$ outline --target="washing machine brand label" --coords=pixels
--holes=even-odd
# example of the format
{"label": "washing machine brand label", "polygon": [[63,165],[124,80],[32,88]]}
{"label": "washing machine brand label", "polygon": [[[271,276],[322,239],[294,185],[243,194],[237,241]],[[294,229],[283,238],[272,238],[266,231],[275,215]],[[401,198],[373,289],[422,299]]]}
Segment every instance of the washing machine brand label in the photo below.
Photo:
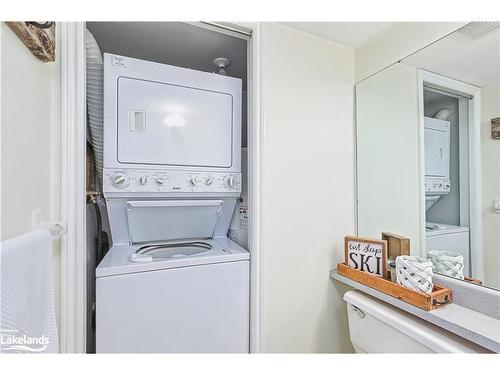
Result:
{"label": "washing machine brand label", "polygon": [[47,349],[50,342],[49,338],[45,335],[37,336],[29,336],[25,334],[21,334],[18,330],[14,329],[2,329],[0,336],[0,352],[25,353],[32,353],[43,352]]}
{"label": "washing machine brand label", "polygon": [[120,67],[126,67],[126,60],[124,57],[120,56],[113,56],[112,59],[112,65]]}
{"label": "washing machine brand label", "polygon": [[240,217],[239,218],[239,229],[247,229],[248,223],[248,207],[244,206],[240,206],[239,213]]}

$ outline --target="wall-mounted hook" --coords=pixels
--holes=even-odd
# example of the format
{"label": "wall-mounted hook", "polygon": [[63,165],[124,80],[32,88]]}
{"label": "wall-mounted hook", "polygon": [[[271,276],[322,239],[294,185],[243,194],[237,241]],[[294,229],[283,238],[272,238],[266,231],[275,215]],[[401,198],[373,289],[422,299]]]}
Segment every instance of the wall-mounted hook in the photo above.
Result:
{"label": "wall-mounted hook", "polygon": [[33,219],[32,217],[33,225],[34,230],[40,229],[44,229],[49,231],[53,235],[64,235],[67,231],[67,224],[64,222],[58,221],[60,222],[46,222],[44,218],[43,214],[40,210],[36,210],[38,211],[33,212]]}

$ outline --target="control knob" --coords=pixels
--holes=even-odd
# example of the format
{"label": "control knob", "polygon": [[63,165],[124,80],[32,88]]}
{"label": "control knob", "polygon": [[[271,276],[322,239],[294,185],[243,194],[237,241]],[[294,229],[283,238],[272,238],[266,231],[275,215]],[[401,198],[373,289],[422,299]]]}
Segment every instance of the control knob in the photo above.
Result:
{"label": "control knob", "polygon": [[192,186],[197,186],[199,182],[199,178],[195,176],[191,176],[193,177],[190,177],[190,182]]}
{"label": "control knob", "polygon": [[162,185],[164,184],[164,179],[161,177],[157,177],[156,179],[156,183],[161,186]]}
{"label": "control knob", "polygon": [[115,173],[111,178],[111,183],[115,188],[119,189],[123,189],[127,187],[129,183],[129,179],[127,175],[122,172],[118,172],[120,173]]}
{"label": "control knob", "polygon": [[235,176],[228,176],[225,181],[226,185],[229,189],[234,189],[235,187],[236,181],[234,177]]}
{"label": "control knob", "polygon": [[147,181],[147,177],[145,176],[141,176],[143,177],[140,177],[139,181],[141,185],[146,185]]}
{"label": "control knob", "polygon": [[206,185],[210,185],[214,182],[214,178],[209,176],[206,180],[205,183]]}

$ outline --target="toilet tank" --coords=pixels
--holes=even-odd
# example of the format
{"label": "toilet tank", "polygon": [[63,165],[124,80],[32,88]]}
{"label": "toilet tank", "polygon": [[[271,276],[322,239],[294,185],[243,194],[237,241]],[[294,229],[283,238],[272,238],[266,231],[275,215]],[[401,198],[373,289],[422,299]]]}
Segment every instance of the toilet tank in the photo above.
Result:
{"label": "toilet tank", "polygon": [[488,350],[439,327],[392,306],[380,300],[358,291],[349,291],[344,295],[344,299],[347,303],[350,338],[356,352],[363,353],[480,353],[489,352]]}

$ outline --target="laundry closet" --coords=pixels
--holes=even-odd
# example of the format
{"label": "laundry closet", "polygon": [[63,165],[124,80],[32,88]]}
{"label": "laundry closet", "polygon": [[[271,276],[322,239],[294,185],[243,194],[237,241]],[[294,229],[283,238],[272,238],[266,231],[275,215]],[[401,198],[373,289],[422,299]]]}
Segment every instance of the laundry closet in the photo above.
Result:
{"label": "laundry closet", "polygon": [[426,249],[430,257],[463,256],[463,276],[471,277],[471,266],[469,224],[469,116],[468,111],[470,98],[454,93],[431,87],[424,87],[424,137],[425,159]]}
{"label": "laundry closet", "polygon": [[248,115],[248,35],[200,23],[162,22],[87,22],[87,113],[88,135],[87,158],[87,294],[87,352],[249,352],[250,254],[248,239]]}

